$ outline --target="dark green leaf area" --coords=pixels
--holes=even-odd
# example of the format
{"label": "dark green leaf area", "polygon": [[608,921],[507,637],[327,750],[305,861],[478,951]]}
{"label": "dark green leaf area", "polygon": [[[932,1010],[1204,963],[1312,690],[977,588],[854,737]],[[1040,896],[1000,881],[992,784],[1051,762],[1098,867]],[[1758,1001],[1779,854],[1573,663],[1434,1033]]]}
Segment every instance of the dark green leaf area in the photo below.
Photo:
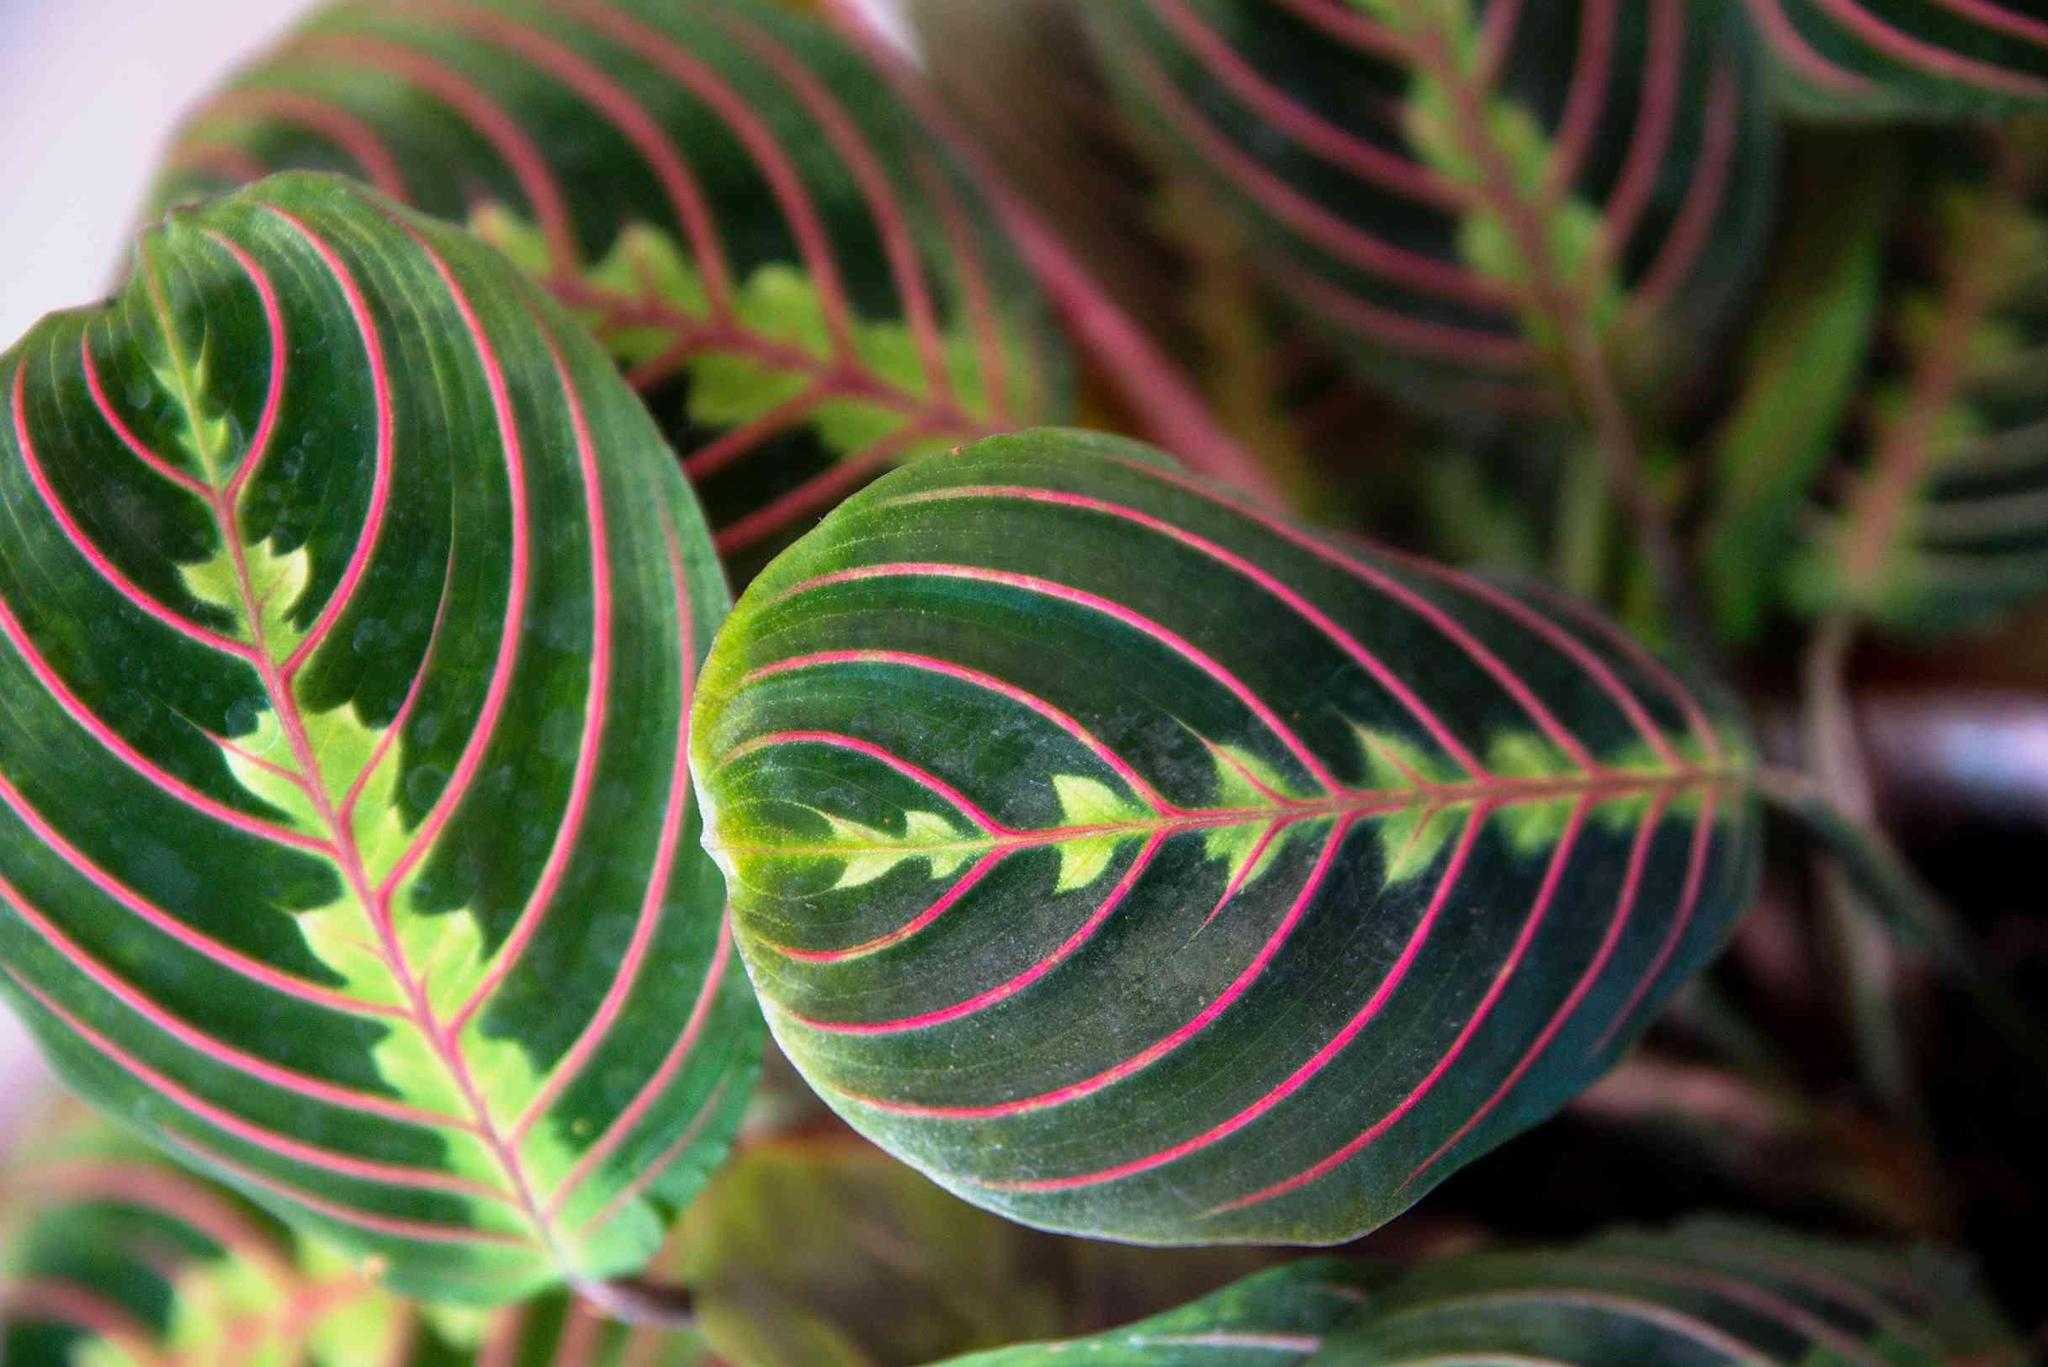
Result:
{"label": "dark green leaf area", "polygon": [[1264,518],[1114,439],[1048,431],[988,442],[854,498],[750,588],[708,666],[692,742],[714,853],[730,873],[740,945],[785,1051],[852,1124],[955,1191],[1030,1224],[1146,1242],[1343,1239],[1391,1218],[1459,1165],[1549,1113],[1602,1070],[1727,931],[1755,877],[1747,747],[1733,724],[1615,630],[1575,607]]}
{"label": "dark green leaf area", "polygon": [[393,1285],[413,1294],[489,1303],[638,1266],[729,1138],[749,1088],[759,1027],[724,928],[720,878],[699,847],[682,728],[697,663],[727,600],[707,531],[653,424],[594,342],[493,249],[337,178],[297,173],[173,215],[143,237],[132,279],[107,307],[52,316],[0,360],[0,714],[0,983],[77,1090],[169,1151],[292,1220],[388,1264]]}
{"label": "dark green leaf area", "polygon": [[1827,116],[1945,117],[1959,121],[1984,115],[2048,107],[2048,18],[2026,0],[1744,0],[1754,23],[1771,47],[1791,106],[1803,113]]}

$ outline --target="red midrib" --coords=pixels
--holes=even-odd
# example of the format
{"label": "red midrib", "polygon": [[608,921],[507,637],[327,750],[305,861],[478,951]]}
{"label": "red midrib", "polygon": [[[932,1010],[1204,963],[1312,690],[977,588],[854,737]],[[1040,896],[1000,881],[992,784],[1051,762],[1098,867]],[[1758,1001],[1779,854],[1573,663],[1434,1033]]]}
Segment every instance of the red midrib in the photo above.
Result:
{"label": "red midrib", "polygon": [[496,1125],[459,1046],[439,1019],[420,979],[413,971],[396,936],[390,905],[391,891],[378,892],[370,883],[351,824],[340,817],[329,796],[289,679],[280,669],[266,641],[259,602],[250,577],[236,512],[222,493],[214,493],[209,500],[218,531],[229,548],[253,646],[253,659],[272,709],[277,714],[298,765],[295,781],[310,801],[327,832],[327,851],[377,931],[379,954],[407,998],[406,1019],[425,1038],[463,1097],[472,1119],[458,1126],[480,1140],[501,1168],[520,1211],[532,1225],[539,1244],[552,1256],[558,1256],[556,1233],[539,1204],[519,1156]]}
{"label": "red midrib", "polygon": [[1923,487],[1937,420],[1959,394],[1967,374],[1970,338],[1993,306],[1994,271],[2007,237],[2005,219],[2029,181],[2024,157],[2010,138],[2004,141],[1977,221],[1955,246],[1956,253],[1934,332],[1918,357],[1910,383],[1907,406],[1878,448],[1871,473],[1846,515],[1840,573],[1850,594],[1866,595],[1874,591],[1918,491]]}
{"label": "red midrib", "polygon": [[597,310],[603,314],[600,329],[634,326],[660,328],[675,339],[669,350],[629,376],[643,390],[697,357],[712,353],[737,354],[766,368],[810,375],[812,385],[806,392],[818,403],[842,398],[865,401],[973,439],[1004,430],[969,413],[957,403],[922,397],[880,377],[863,366],[841,357],[822,357],[805,348],[768,337],[732,320],[703,319],[686,313],[656,296],[621,296],[573,276],[559,276],[544,283],[549,292],[571,306]]}
{"label": "red midrib", "polygon": [[1624,798],[1747,781],[1748,771],[1734,767],[1685,766],[1657,772],[1604,771],[1570,778],[1523,779],[1492,777],[1478,782],[1440,785],[1420,783],[1412,790],[1346,790],[1324,798],[1282,802],[1270,807],[1179,809],[1151,819],[1027,831],[1007,829],[991,832],[989,838],[925,844],[781,846],[718,844],[719,853],[771,857],[801,856],[840,857],[850,854],[896,854],[908,859],[925,855],[993,851],[1011,852],[1106,836],[1176,835],[1257,823],[1280,826],[1336,817],[1359,819],[1419,810],[1426,819],[1460,806],[1479,805],[1495,810],[1530,803],[1582,797],[1596,804]]}

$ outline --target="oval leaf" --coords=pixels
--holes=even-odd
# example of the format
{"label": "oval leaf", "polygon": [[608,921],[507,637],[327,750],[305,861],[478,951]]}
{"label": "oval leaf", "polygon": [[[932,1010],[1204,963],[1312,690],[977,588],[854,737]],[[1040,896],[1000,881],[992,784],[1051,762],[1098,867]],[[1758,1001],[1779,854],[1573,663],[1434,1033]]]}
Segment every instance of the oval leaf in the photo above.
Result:
{"label": "oval leaf", "polygon": [[1335,1363],[1439,1361],[1465,1363],[1526,1362],[1623,1367],[1646,1363],[1834,1363],[1871,1367],[1929,1367],[1969,1361],[2020,1367],[2022,1351],[1960,1265],[1926,1252],[1912,1254],[1811,1239],[1733,1222],[1702,1221],[1666,1234],[1616,1232],[1567,1248],[1456,1257],[1420,1269],[1386,1286],[1326,1343],[1326,1360]]}
{"label": "oval leaf", "polygon": [[641,407],[586,336],[489,249],[331,177],[291,175],[172,219],[143,238],[135,278],[107,307],[52,316],[0,361],[0,498],[11,513],[0,539],[0,982],[78,1091],[267,1205],[391,1263],[393,1284],[413,1293],[492,1302],[637,1266],[728,1141],[752,1081],[758,1042],[755,1007],[728,953],[718,872],[700,855],[684,754],[690,678],[727,599],[698,511]]}
{"label": "oval leaf", "polygon": [[1696,362],[1700,333],[1723,317],[1758,250],[1773,181],[1774,135],[1754,44],[1734,11],[1688,0],[1135,0],[1085,7],[1120,82],[1176,161],[1209,181],[1259,237],[1270,283],[1399,392],[1455,407],[1553,405],[1552,369],[1613,343],[1617,367],[1644,379],[1664,360]]}
{"label": "oval leaf", "polygon": [[1003,438],[894,476],[846,504],[751,587],[707,664],[692,745],[712,849],[728,872],[741,947],[788,1056],[855,1127],[963,1196],[1030,1224],[1139,1242],[1336,1241],[1383,1223],[1460,1165],[1554,1110],[1605,1068],[1682,979],[1714,950],[1752,889],[1755,839],[1745,743],[1638,648],[1573,605],[1530,603],[1485,582],[1269,520],[1155,463],[1146,448],[1080,433]]}
{"label": "oval leaf", "polygon": [[1349,1318],[1369,1296],[1369,1288],[1382,1278],[1364,1264],[1314,1258],[1255,1275],[1189,1305],[1109,1333],[1057,1343],[1026,1344],[955,1359],[952,1367],[1032,1367],[1081,1359],[1096,1367],[1178,1367],[1198,1361],[1202,1367],[1288,1367],[1309,1361],[1321,1348],[1326,1334]]}
{"label": "oval leaf", "polygon": [[439,217],[470,223],[591,324],[654,411],[704,501],[721,551],[740,581],[841,497],[884,469],[1011,427],[1066,416],[1064,357],[1032,281],[960,167],[864,58],[817,21],[760,0],[370,0],[329,6],[197,112],[177,139],[161,202],[185,201],[285,166],[346,171]]}
{"label": "oval leaf", "polygon": [[399,1300],[378,1284],[372,1265],[352,1264],[316,1241],[294,1239],[282,1226],[211,1184],[144,1152],[106,1127],[70,1111],[12,1160],[0,1186],[0,1361],[110,1367],[177,1362],[215,1364],[303,1363],[311,1367],[450,1367],[497,1362],[579,1362],[595,1367],[696,1367],[707,1360],[701,1341],[690,1335],[611,1323],[587,1303],[559,1291],[530,1304],[489,1313],[427,1311]]}
{"label": "oval leaf", "polygon": [[1942,1257],[1810,1239],[1734,1222],[1699,1221],[1667,1234],[1613,1232],[1568,1248],[1453,1256],[1402,1275],[1375,1274],[1359,1264],[1317,1259],[1257,1276],[1177,1311],[1093,1338],[1017,1347],[957,1360],[956,1367],[1043,1367],[1078,1359],[1110,1367],[1173,1367],[1192,1362],[1261,1367],[1265,1364],[1441,1364],[1445,1367],[1639,1367],[1643,1364],[1817,1363],[1925,1367],[1966,1361],[2019,1367],[2021,1350],[1961,1265]]}
{"label": "oval leaf", "polygon": [[1815,522],[1816,534],[1795,588],[1806,606],[1820,612],[1842,611],[1909,630],[1946,631],[1981,623],[2048,591],[2048,366],[2048,293],[2048,126],[2027,124],[1967,145],[1942,148],[1944,173],[1915,194],[1928,208],[1897,232],[1909,264],[1894,285],[1884,328],[1887,340],[1863,376],[1861,421],[1845,435],[1840,452],[1846,491],[1837,507]]}
{"label": "oval leaf", "polygon": [[2017,0],[1744,0],[1754,22],[1768,42],[1793,105],[1804,112],[1858,115],[1946,114],[1959,116],[2048,106],[2048,22],[2038,4]]}

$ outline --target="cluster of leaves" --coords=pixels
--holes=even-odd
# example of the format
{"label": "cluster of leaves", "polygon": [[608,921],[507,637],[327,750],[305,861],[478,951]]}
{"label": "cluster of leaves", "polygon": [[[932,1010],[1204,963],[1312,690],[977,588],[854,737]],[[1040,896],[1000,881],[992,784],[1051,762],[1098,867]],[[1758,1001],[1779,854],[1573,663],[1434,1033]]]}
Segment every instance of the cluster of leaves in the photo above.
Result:
{"label": "cluster of leaves", "polygon": [[[2018,1361],[2006,1333],[1953,1265],[1716,1223],[1409,1266],[1299,1261],[1100,1339],[1041,1269],[1077,1248],[1022,1227],[1143,1244],[1332,1244],[1369,1232],[1593,1085],[1715,954],[1757,894],[1766,772],[1745,706],[1708,664],[1811,615],[1834,663],[1859,626],[1925,630],[2004,613],[2048,581],[2040,204],[2048,162],[2048,25],[1997,0],[1047,0],[992,21],[975,58],[994,89],[1065,80],[1071,117],[1102,120],[1161,191],[1151,225],[1028,173],[938,44],[920,73],[859,24],[764,0],[342,0],[227,83],[177,133],[134,261],[112,301],[47,319],[0,359],[0,985],[74,1090],[123,1127],[71,1120],[6,1183],[0,1352],[23,1362],[914,1362],[1036,1337],[976,1362]],[[1486,551],[1524,572],[1476,573],[1310,524],[1366,462],[1421,552]],[[1178,249],[1186,309],[1092,279],[1088,258],[1161,231]],[[860,1138],[776,1139],[805,1103],[755,1086],[766,1021],[783,1058]],[[1093,71],[1024,63],[1053,32],[1087,47]],[[1878,901],[1902,883],[1880,852],[1851,867]],[[1838,730],[1816,725],[1820,779],[1842,772]]]}

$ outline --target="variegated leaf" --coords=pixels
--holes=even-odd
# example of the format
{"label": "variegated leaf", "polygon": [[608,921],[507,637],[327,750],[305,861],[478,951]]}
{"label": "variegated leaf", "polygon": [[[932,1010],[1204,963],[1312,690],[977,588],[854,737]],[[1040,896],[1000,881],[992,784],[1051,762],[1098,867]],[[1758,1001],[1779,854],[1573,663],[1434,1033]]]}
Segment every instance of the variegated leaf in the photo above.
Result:
{"label": "variegated leaf", "polygon": [[505,250],[594,328],[656,414],[706,505],[721,552],[740,581],[836,501],[881,471],[1002,429],[1066,416],[1065,360],[1030,278],[961,168],[872,66],[819,22],[763,0],[351,0],[325,8],[195,113],[177,140],[159,201],[180,202],[285,166],[341,170],[440,217],[464,222]]}
{"label": "variegated leaf", "polygon": [[1034,1367],[1079,1360],[1097,1367],[1278,1367],[1297,1367],[1312,1360],[1329,1334],[1368,1302],[1372,1285],[1385,1279],[1364,1264],[1314,1258],[1255,1275],[1189,1305],[1117,1330],[1083,1339],[1020,1345],[952,1360],[950,1367]]}
{"label": "variegated leaf", "polygon": [[1348,1325],[1328,1337],[1319,1363],[1556,1364],[1560,1367],[1634,1367],[1638,1364],[1840,1364],[1844,1367],[1941,1367],[1945,1364],[2022,1367],[2026,1355],[1960,1265],[1930,1250],[1915,1253],[1800,1237],[1765,1227],[1703,1220],[1666,1233],[1614,1232],[1570,1247],[1456,1257],[1423,1267],[1380,1289]]}
{"label": "variegated leaf", "polygon": [[1386,551],[1356,547],[1256,513],[1111,438],[1051,432],[990,440],[948,461],[899,472],[849,502],[755,582],[715,647],[699,699],[692,748],[713,851],[728,872],[741,947],[786,1053],[855,1127],[963,1196],[1031,1224],[1140,1242],[1334,1241],[1383,1223],[1467,1160],[1544,1117],[1599,1073],[1718,942],[1748,899],[1756,858],[1747,748],[1737,729],[1618,632],[1574,605],[1526,596]]}
{"label": "variegated leaf", "polygon": [[1555,407],[1560,377],[1585,401],[1587,365],[1606,365],[1629,387],[1699,358],[1701,341],[1738,297],[1758,247],[1773,184],[1774,132],[1756,47],[1739,14],[1720,4],[1681,0],[1115,0],[1083,7],[1121,84],[1178,163],[1206,178],[1250,226],[1272,285],[1400,393],[1457,409]]}
{"label": "variegated leaf", "polygon": [[731,1136],[754,1074],[759,1018],[728,950],[718,873],[701,854],[685,759],[688,690],[727,597],[698,512],[644,411],[586,335],[490,249],[331,176],[290,175],[172,218],[143,238],[133,279],[107,306],[52,316],[0,360],[0,501],[0,953],[0,982],[74,1087],[172,1151],[289,1217],[389,1263],[394,1287],[488,1303],[639,1266]]}
{"label": "variegated leaf", "polygon": [[1863,116],[1945,114],[1960,116],[2048,106],[2048,16],[2034,0],[1743,0],[1785,80],[1789,100],[1803,112]]}
{"label": "variegated leaf", "polygon": [[688,1333],[622,1326],[559,1291],[530,1304],[489,1313],[415,1307],[380,1286],[375,1261],[352,1262],[315,1241],[294,1238],[282,1226],[205,1180],[171,1165],[81,1115],[45,1126],[0,1176],[0,1360],[27,1367],[62,1363],[69,1367],[268,1367],[289,1362],[314,1367],[451,1367],[528,1361],[603,1367],[697,1367],[708,1360],[700,1341]]}
{"label": "variegated leaf", "polygon": [[2048,265],[2048,124],[2025,120],[2011,128],[1937,149],[1939,164],[1912,191],[1918,211],[1896,235],[1901,273],[1890,294],[1884,342],[1866,369],[1857,418],[1837,451],[1843,475],[1831,508],[1817,519],[1809,554],[1796,567],[1795,594],[1812,611],[1845,613],[1912,631],[1943,631],[1978,624],[2048,591]]}
{"label": "variegated leaf", "polygon": [[82,1113],[70,1112],[46,1125],[0,1176],[0,1362],[85,1367],[130,1367],[178,1362],[238,1365],[295,1360],[324,1367],[398,1361],[413,1329],[412,1314],[364,1268],[318,1246],[298,1246],[280,1225],[218,1188],[150,1153]]}
{"label": "variegated leaf", "polygon": [[1785,580],[1771,568],[1789,563],[1801,542],[1801,517],[1856,405],[1876,341],[1882,307],[1886,248],[1894,226],[1902,169],[1889,135],[1804,131],[1792,142],[1788,180],[1792,200],[1728,413],[1713,444],[1714,503],[1704,574],[1724,637],[1753,642],[1782,595]]}
{"label": "variegated leaf", "polygon": [[1255,1277],[1184,1309],[1089,1339],[1023,1346],[957,1360],[957,1367],[1046,1367],[1074,1360],[1114,1367],[1299,1364],[1309,1367],[1641,1367],[1645,1364],[1762,1367],[1772,1364],[1840,1364],[1844,1367],[1931,1367],[1964,1362],[1990,1367],[2021,1367],[2023,1351],[1958,1264],[1935,1252],[1909,1253],[1793,1236],[1766,1227],[1701,1220],[1665,1234],[1614,1232],[1571,1247],[1447,1257],[1402,1275],[1372,1275],[1356,1264],[1317,1260]]}

